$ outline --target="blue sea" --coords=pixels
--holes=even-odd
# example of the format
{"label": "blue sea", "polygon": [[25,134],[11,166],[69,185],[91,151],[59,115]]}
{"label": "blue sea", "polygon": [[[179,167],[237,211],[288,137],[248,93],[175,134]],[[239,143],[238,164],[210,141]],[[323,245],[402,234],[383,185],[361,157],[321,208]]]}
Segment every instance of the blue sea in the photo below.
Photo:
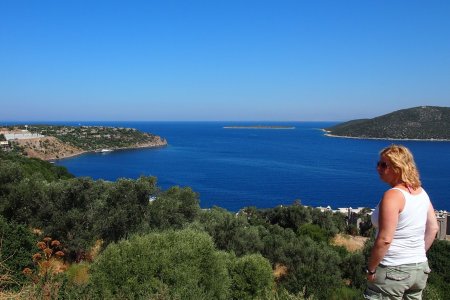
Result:
{"label": "blue sea", "polygon": [[[291,204],[298,199],[303,205],[341,207],[375,207],[388,186],[379,180],[375,167],[380,149],[393,143],[401,143],[410,148],[415,156],[421,175],[423,185],[432,199],[435,208],[449,210],[450,174],[450,142],[397,141],[352,139],[327,137],[321,129],[336,124],[329,122],[185,122],[83,122],[81,125],[97,125],[131,127],[167,138],[169,145],[163,148],[114,151],[106,154],[92,153],[57,161],[56,164],[67,167],[71,174],[114,181],[119,178],[137,178],[142,175],[157,177],[159,186],[164,189],[173,186],[190,187],[199,194],[201,208],[219,206],[234,212],[246,206],[265,208]],[[294,126],[296,129],[225,129],[223,126],[262,125]],[[80,125],[74,122],[66,125]]]}

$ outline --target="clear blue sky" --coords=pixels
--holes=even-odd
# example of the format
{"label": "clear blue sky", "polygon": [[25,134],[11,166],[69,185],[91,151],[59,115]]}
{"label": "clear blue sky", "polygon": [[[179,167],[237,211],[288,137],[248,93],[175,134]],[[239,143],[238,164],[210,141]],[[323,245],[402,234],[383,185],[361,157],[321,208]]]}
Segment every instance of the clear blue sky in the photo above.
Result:
{"label": "clear blue sky", "polygon": [[399,109],[423,105],[450,106],[450,1],[378,0],[337,1],[229,0],[182,1],[42,0],[29,1],[15,0],[0,0],[0,121],[63,120],[198,120],[341,121],[359,118],[370,118]]}

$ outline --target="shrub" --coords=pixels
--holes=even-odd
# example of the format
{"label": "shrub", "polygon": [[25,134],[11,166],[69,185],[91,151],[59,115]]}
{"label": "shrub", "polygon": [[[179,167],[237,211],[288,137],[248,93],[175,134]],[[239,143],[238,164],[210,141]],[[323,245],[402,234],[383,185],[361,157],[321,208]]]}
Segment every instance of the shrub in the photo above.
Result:
{"label": "shrub", "polygon": [[94,263],[91,269],[91,286],[95,291],[95,297],[112,299],[117,298],[126,298],[130,299],[156,297],[156,295],[167,294],[169,298],[190,299],[228,299],[229,280],[224,256],[215,249],[210,236],[205,233],[187,229],[179,231],[169,231],[138,236],[109,245]]}
{"label": "shrub", "polygon": [[57,299],[61,293],[60,289],[62,285],[64,277],[64,273],[67,269],[62,259],[65,254],[62,250],[63,248],[60,242],[49,237],[45,237],[44,239],[36,244],[38,251],[32,255],[32,260],[35,266],[34,270],[28,267],[23,270],[23,274],[30,278],[33,285],[33,292],[36,298],[43,299]]}
{"label": "shrub", "polygon": [[246,255],[242,257],[231,260],[230,275],[232,284],[231,287],[231,299],[260,299],[267,295],[274,287],[274,278],[270,262],[259,254],[252,254],[250,255]]}
{"label": "shrub", "polygon": [[35,238],[33,235],[25,226],[7,223],[4,218],[0,216],[0,271],[1,275],[0,286],[1,289],[5,288],[18,287],[18,285],[26,281],[26,277],[22,274],[22,270],[26,267],[32,267],[31,257],[33,252],[35,242]]}

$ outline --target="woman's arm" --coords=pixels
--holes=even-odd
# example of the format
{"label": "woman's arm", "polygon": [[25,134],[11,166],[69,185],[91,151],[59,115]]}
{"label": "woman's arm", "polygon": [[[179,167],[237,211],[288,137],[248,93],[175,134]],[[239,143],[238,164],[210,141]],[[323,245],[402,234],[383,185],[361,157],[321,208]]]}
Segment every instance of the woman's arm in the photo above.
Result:
{"label": "woman's arm", "polygon": [[432,207],[431,201],[430,203],[427,214],[427,218],[424,241],[425,239],[425,250],[428,251],[428,250],[431,246],[434,240],[439,229],[438,223],[436,217],[433,206]]}
{"label": "woman's arm", "polygon": [[386,253],[390,246],[393,239],[398,222],[399,214],[404,207],[405,201],[403,194],[399,191],[395,190],[388,190],[384,195],[379,206],[379,221],[378,219],[379,226],[378,233],[373,247],[371,251],[371,255],[369,259],[368,266],[368,271],[374,271]]}

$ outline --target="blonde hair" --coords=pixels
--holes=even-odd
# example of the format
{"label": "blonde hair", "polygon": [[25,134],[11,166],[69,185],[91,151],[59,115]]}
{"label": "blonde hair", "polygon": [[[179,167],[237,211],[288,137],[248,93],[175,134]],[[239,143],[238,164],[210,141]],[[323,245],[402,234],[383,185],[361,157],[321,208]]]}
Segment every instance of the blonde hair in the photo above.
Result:
{"label": "blonde hair", "polygon": [[420,187],[421,183],[419,173],[417,168],[412,154],[409,149],[404,146],[400,145],[392,145],[385,148],[380,152],[380,156],[383,156],[389,160],[392,169],[395,173],[399,175],[399,179],[408,186],[416,189]]}

